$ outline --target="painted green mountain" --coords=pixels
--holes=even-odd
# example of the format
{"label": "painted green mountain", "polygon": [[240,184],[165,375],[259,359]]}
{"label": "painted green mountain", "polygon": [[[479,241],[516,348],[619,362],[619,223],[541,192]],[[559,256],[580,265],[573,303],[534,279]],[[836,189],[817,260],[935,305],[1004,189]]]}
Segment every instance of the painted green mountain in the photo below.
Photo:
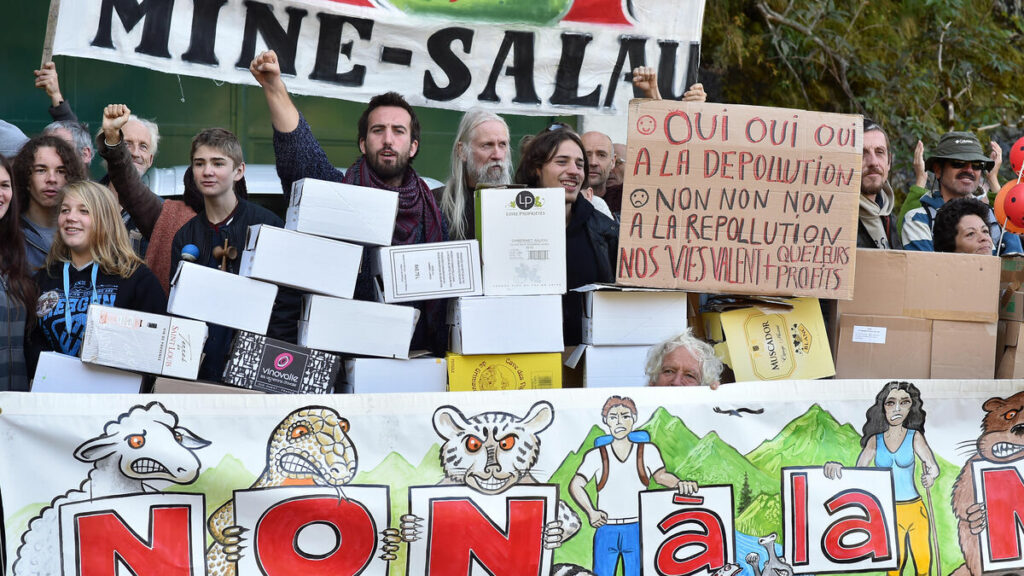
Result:
{"label": "painted green mountain", "polygon": [[747,474],[752,497],[756,498],[761,494],[772,494],[777,491],[778,481],[770,477],[747,461],[736,449],[722,440],[716,432],[712,431],[702,438],[695,447],[691,450],[678,468],[669,470],[679,478],[696,480],[700,485],[715,485],[732,484],[736,513],[739,514],[739,500],[744,474]]}
{"label": "painted green mountain", "polygon": [[827,412],[815,403],[804,414],[790,422],[772,439],[764,442],[746,455],[747,459],[771,478],[775,479],[776,486],[774,492],[779,493],[779,483],[781,468],[791,466],[813,466],[822,465],[828,461],[837,461],[848,466],[854,465],[860,450],[858,433],[849,424],[841,425]]}
{"label": "painted green mountain", "polygon": [[[399,528],[401,516],[408,512],[408,487],[418,485],[435,485],[443,479],[443,472],[440,467],[439,452],[440,446],[434,443],[418,465],[414,466],[398,453],[392,452],[379,464],[374,469],[358,472],[352,484],[381,484],[390,486],[391,515],[390,522],[391,528]],[[407,545],[400,545],[396,561],[391,562],[389,570],[390,576],[401,576],[405,573]]]}
{"label": "painted green mountain", "polygon": [[[579,467],[587,451],[593,447],[595,439],[608,432],[597,426],[593,426],[578,450],[569,453],[558,468],[546,482],[560,485],[559,495],[562,500],[571,506],[581,519],[582,527],[574,537],[555,550],[553,560],[557,563],[566,562],[585,566],[592,565],[592,545],[594,530],[590,525],[586,515],[574,502],[569,492],[569,483]],[[596,490],[592,481],[586,488],[592,502],[596,500]]]}

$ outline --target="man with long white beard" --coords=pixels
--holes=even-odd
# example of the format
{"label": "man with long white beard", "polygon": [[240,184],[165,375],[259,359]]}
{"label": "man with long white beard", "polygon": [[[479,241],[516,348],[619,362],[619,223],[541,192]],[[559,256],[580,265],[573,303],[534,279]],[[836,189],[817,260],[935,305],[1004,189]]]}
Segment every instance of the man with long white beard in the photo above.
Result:
{"label": "man with long white beard", "polygon": [[466,112],[459,124],[451,156],[450,175],[444,187],[439,187],[433,191],[437,202],[449,225],[449,239],[456,240],[475,238],[473,193],[478,185],[509,185],[512,180],[512,169],[509,131],[506,123],[500,116],[479,108],[473,108]]}

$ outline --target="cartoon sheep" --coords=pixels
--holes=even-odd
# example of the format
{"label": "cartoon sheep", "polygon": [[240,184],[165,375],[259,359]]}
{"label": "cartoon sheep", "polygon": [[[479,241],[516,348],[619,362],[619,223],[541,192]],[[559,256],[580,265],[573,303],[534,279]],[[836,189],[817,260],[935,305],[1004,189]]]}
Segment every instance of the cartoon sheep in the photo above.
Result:
{"label": "cartoon sheep", "polygon": [[178,417],[157,401],[144,406],[136,406],[105,425],[103,434],[86,441],[76,448],[73,456],[82,462],[93,463],[93,468],[79,487],[57,497],[29,522],[28,529],[23,536],[12,571],[15,576],[49,576],[61,574],[59,531],[59,507],[66,503],[111,496],[157,492],[156,488],[146,484],[146,480],[165,480],[180,484],[190,484],[199,476],[200,462],[194,451],[211,444],[178,424]]}

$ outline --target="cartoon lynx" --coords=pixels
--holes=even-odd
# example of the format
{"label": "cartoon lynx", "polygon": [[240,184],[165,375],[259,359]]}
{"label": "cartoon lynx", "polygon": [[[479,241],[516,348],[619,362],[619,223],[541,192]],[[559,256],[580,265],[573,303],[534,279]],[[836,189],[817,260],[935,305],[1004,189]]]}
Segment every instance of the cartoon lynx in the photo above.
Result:
{"label": "cartoon lynx", "polygon": [[[433,422],[434,429],[445,441],[440,450],[440,462],[445,476],[439,485],[454,485],[463,484],[483,494],[499,494],[517,485],[538,483],[532,474],[532,469],[538,458],[540,447],[539,433],[549,427],[553,420],[554,410],[551,404],[543,400],[533,405],[523,418],[504,412],[486,412],[468,418],[454,406],[442,406],[435,411]],[[554,548],[571,538],[580,528],[580,519],[564,501],[558,501],[558,519],[545,527],[545,547]],[[402,532],[407,541],[415,540],[420,532],[421,518],[409,515],[403,517]]]}

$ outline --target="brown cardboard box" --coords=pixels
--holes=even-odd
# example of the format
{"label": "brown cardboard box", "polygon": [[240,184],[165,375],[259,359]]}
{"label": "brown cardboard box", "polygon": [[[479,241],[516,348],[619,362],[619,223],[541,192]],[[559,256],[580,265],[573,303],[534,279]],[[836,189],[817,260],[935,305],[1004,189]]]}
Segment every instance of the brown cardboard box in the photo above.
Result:
{"label": "brown cardboard box", "polygon": [[1001,264],[999,258],[964,254],[858,249],[857,257],[854,300],[838,302],[838,313],[906,317],[977,322],[996,322],[998,315],[998,295]]}
{"label": "brown cardboard box", "polygon": [[1024,321],[1024,292],[1019,291],[1015,291],[1009,295],[1005,303],[1000,302],[999,317],[1002,320],[1018,321],[1016,322]]}
{"label": "brown cardboard box", "polygon": [[235,386],[223,384],[183,380],[161,377],[157,377],[152,387],[152,392],[158,394],[264,394],[260,391],[241,388]]}
{"label": "brown cardboard box", "polygon": [[996,365],[996,351],[997,325],[994,321],[989,323],[944,321],[937,320],[933,322],[932,337],[931,370],[930,378],[990,379],[994,376]]}
{"label": "brown cardboard box", "polygon": [[1024,377],[1024,347],[1013,346],[1005,348],[997,365],[996,378],[1001,379],[1008,379]]}
{"label": "brown cardboard box", "polygon": [[899,378],[904,379],[929,378],[931,369],[932,343],[932,321],[927,319],[847,314],[840,319],[836,349],[836,378]]}

